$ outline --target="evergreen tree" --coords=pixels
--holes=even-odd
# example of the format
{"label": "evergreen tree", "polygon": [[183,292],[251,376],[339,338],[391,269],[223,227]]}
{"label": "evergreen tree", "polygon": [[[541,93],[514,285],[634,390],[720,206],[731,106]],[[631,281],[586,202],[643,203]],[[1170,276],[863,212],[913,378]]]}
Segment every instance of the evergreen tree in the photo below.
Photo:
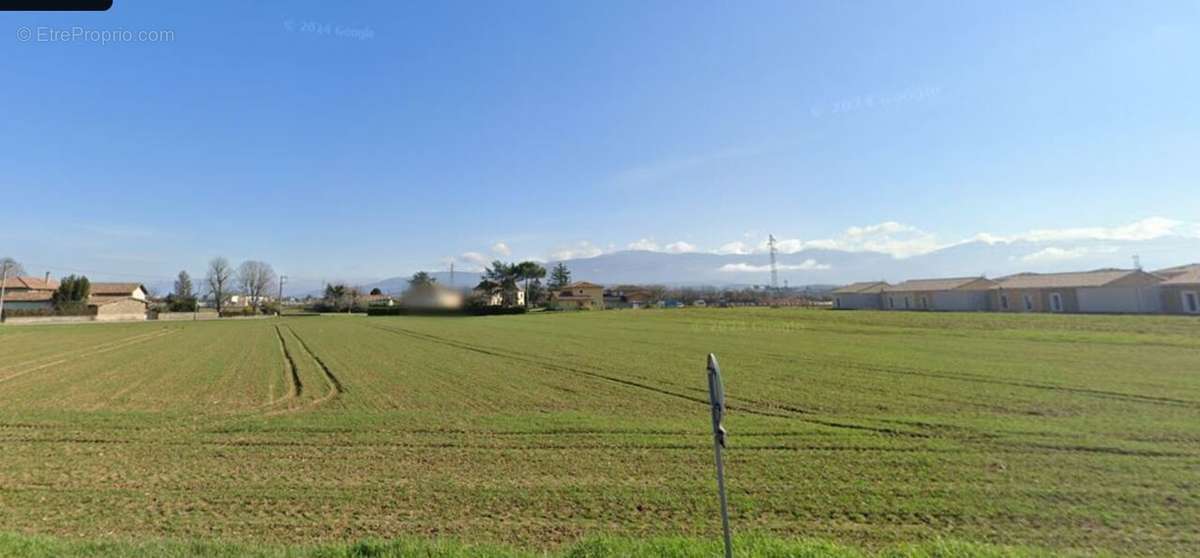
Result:
{"label": "evergreen tree", "polygon": [[197,300],[193,290],[193,284],[189,274],[185,270],[181,270],[174,284],[174,290],[172,294],[167,297],[167,306],[170,311],[181,312],[194,312],[197,308]]}
{"label": "evergreen tree", "polygon": [[550,275],[549,287],[554,290],[560,289],[570,284],[570,272],[563,262],[559,262],[554,267]]}
{"label": "evergreen tree", "polygon": [[53,303],[57,312],[64,315],[75,315],[84,313],[90,292],[90,281],[84,276],[69,275],[61,280],[58,288],[52,296]]}

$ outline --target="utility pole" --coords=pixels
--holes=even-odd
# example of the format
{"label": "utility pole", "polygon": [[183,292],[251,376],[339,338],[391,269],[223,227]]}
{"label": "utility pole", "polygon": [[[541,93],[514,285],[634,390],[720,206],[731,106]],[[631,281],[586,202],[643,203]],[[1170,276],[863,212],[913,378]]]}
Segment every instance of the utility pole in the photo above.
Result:
{"label": "utility pole", "polygon": [[279,277],[279,282],[277,304],[278,305],[277,316],[281,316],[283,304],[283,286],[287,280],[287,276],[281,274]]}
{"label": "utility pole", "polygon": [[0,323],[2,323],[4,314],[3,313],[4,302],[9,265],[6,261],[2,266],[2,270],[0,270]]}
{"label": "utility pole", "polygon": [[778,295],[779,289],[778,277],[777,256],[776,239],[773,234],[769,234],[770,275],[771,283],[771,292],[769,296],[773,308],[776,304],[775,300]]}

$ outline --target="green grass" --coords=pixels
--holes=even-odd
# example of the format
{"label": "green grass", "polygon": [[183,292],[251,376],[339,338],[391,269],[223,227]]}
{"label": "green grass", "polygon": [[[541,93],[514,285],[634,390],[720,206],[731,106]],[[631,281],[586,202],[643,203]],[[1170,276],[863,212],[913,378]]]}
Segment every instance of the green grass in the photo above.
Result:
{"label": "green grass", "polygon": [[[156,541],[131,542],[123,541],[72,541],[47,537],[0,534],[0,556],[19,556],[25,558],[78,558],[93,557],[144,558],[218,558],[229,557],[272,558],[466,558],[625,558],[630,557],[707,558],[720,555],[723,551],[719,542],[682,538],[663,538],[641,539],[606,537],[593,537],[550,551],[523,551],[495,544],[464,544],[459,542],[423,539],[371,540],[355,543],[305,546],[255,545],[233,543]],[[735,556],[750,558],[1027,558],[1051,555],[1043,550],[940,540],[917,544],[907,544],[869,551],[818,540],[787,540],[759,537],[742,537],[735,541]]]}
{"label": "green grass", "polygon": [[771,309],[689,309],[563,313],[473,318],[311,317],[264,320],[0,328],[0,530],[62,537],[31,542],[83,548],[97,539],[230,542],[210,547],[282,553],[352,552],[346,541],[395,538],[416,545],[443,539],[556,555],[660,555],[677,543],[685,557],[718,534],[703,358],[712,351],[721,359],[729,399],[727,468],[733,526],[762,545],[840,544],[837,551],[891,556],[906,544],[922,545],[914,556],[996,555],[995,544],[1065,553],[1200,554],[1200,320],[1176,317],[886,313]]}

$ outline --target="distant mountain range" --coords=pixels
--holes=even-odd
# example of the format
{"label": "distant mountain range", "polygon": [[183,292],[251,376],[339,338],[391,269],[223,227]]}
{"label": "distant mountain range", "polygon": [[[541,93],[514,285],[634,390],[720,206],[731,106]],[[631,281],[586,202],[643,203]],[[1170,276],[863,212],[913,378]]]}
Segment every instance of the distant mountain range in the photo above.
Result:
{"label": "distant mountain range", "polygon": [[[993,242],[973,241],[906,258],[896,258],[884,253],[812,249],[778,256],[780,282],[794,286],[843,284],[855,281],[880,280],[895,282],[913,278],[987,275],[994,277],[1025,271],[1044,272],[1094,269],[1104,267],[1132,268],[1132,257],[1137,254],[1148,270],[1200,261],[1200,239],[1172,236],[1152,240],[1130,241],[1099,241],[1095,240],[1038,242],[1029,241]],[[606,284],[644,284],[732,286],[769,284],[769,255],[758,253],[752,254],[670,253],[628,250],[587,258],[564,260],[574,279]],[[385,292],[400,293],[407,287],[407,277],[394,277],[362,286],[366,291],[377,287]],[[461,287],[472,287],[481,279],[478,273],[457,272],[454,283]],[[449,272],[433,273],[440,284],[450,285]]]}

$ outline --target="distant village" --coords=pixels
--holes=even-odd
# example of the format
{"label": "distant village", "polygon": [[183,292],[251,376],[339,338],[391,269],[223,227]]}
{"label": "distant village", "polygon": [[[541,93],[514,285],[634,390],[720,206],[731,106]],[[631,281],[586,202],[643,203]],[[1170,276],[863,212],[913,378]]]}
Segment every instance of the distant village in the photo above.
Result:
{"label": "distant village", "polygon": [[883,281],[858,282],[831,291],[834,307],[840,309],[935,311],[968,311],[1131,314],[1200,314],[1200,264],[1189,264],[1149,272],[1139,269],[1101,269],[1089,271],[1057,273],[1020,273],[994,279],[983,277],[963,277],[908,280],[894,285]]}
{"label": "distant village", "polygon": [[320,295],[283,297],[284,278],[264,262],[248,261],[235,268],[221,257],[211,261],[205,277],[195,285],[187,271],[180,271],[171,293],[159,296],[136,282],[90,282],[85,276],[31,276],[15,261],[7,258],[0,264],[0,320],[6,323],[48,323],[94,321],[171,320],[259,317],[291,313],[363,313],[371,315],[462,313],[481,314],[651,308],[770,306],[826,307],[839,310],[1019,312],[1200,315],[1200,264],[1189,264],[1149,272],[1139,269],[1106,269],[1061,273],[1020,273],[999,278],[973,277],[915,279],[893,284],[883,281],[858,282],[827,291],[759,286],[730,289],[652,285],[604,285],[575,278],[562,262],[547,270],[536,262],[494,262],[483,270],[481,282],[472,286],[443,285],[427,272],[414,273],[402,293],[364,290],[347,284],[327,284]]}
{"label": "distant village", "polygon": [[709,287],[671,287],[659,285],[603,285],[573,278],[569,269],[561,262],[548,271],[536,262],[505,263],[497,261],[483,270],[481,282],[473,286],[442,285],[428,272],[415,273],[402,293],[390,293],[376,288],[369,291],[341,283],[327,284],[320,295],[283,296],[284,276],[279,276],[264,262],[248,261],[235,268],[221,257],[211,261],[205,277],[195,282],[185,270],[180,272],[170,293],[161,296],[136,282],[90,282],[86,276],[69,275],[58,280],[47,273],[40,277],[29,276],[15,260],[5,261],[0,289],[0,320],[10,324],[59,323],[98,321],[181,320],[259,317],[291,313],[362,313],[378,315],[405,314],[471,313],[477,314],[616,309],[751,306],[830,306],[827,293],[797,289],[773,289],[763,286],[728,289]]}

